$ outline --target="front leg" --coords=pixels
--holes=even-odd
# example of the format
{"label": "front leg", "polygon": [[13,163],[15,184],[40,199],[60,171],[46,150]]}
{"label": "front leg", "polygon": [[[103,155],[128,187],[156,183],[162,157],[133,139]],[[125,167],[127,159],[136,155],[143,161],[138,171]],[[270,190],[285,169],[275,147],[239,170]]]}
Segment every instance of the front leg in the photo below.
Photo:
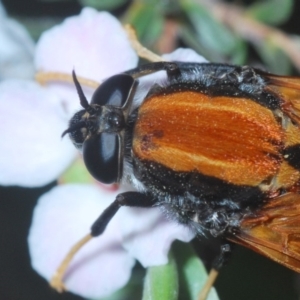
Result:
{"label": "front leg", "polygon": [[214,269],[218,271],[230,260],[232,254],[232,250],[234,246],[233,243],[227,240],[223,240],[220,247],[220,252],[213,262],[212,266],[213,268]]}
{"label": "front leg", "polygon": [[120,207],[124,206],[137,207],[143,207],[147,208],[151,207],[156,204],[157,200],[148,194],[145,194],[137,192],[125,192],[118,195],[117,196],[113,203],[108,206],[94,223],[91,228],[91,233],[87,235],[79,241],[72,247],[59,266],[51,280],[50,285],[59,292],[61,292],[66,289],[63,283],[63,278],[66,271],[70,263],[77,252],[89,241],[93,238],[101,235]]}
{"label": "front leg", "polygon": [[181,74],[180,69],[177,63],[173,62],[162,61],[160,62],[148,63],[136,68],[125,72],[125,74],[131,75],[135,79],[140,77],[160,71],[166,71],[167,75],[169,79],[178,77]]}
{"label": "front leg", "polygon": [[91,228],[91,236],[96,237],[102,234],[110,221],[119,209],[119,208],[123,206],[136,207],[141,207],[148,208],[153,206],[157,201],[150,195],[137,192],[123,192],[125,193],[118,194],[114,202],[108,206],[94,223]]}
{"label": "front leg", "polygon": [[212,267],[209,274],[207,279],[199,295],[198,296],[198,300],[206,300],[211,289],[212,288],[221,268],[227,263],[231,256],[233,245],[232,243],[226,240],[223,240],[220,248],[220,252],[213,262]]}

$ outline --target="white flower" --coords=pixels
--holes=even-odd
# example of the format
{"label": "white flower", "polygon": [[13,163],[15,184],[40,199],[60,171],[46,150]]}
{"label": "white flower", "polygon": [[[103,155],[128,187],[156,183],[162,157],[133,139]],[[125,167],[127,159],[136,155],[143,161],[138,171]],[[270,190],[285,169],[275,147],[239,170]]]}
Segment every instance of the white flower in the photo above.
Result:
{"label": "white flower", "polygon": [[[147,209],[122,207],[117,213],[101,236],[95,238],[82,248],[75,257],[67,271],[65,278],[65,284],[68,290],[87,298],[99,298],[108,296],[126,284],[130,277],[136,258],[145,267],[164,264],[168,261],[168,253],[172,242],[176,239],[187,242],[193,238],[194,234],[187,228],[165,219],[158,208],[151,208]],[[124,190],[111,191],[91,185],[69,185],[57,186],[41,197],[35,210],[32,225],[28,239],[32,263],[35,270],[46,279],[50,280],[62,260],[72,246],[81,238],[88,233],[91,225],[105,208],[115,199],[116,195]]]}

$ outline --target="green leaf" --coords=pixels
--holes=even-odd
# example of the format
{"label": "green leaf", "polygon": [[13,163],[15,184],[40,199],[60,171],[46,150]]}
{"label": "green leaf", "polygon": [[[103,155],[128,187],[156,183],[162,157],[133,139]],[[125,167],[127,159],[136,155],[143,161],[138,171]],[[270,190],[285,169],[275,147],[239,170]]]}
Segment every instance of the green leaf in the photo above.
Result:
{"label": "green leaf", "polygon": [[284,75],[289,74],[291,70],[291,64],[290,60],[285,53],[270,41],[268,40],[267,40],[262,43],[258,45],[254,45],[262,60],[265,63],[268,68],[268,70],[274,73]]}
{"label": "green leaf", "polygon": [[[201,42],[200,44],[191,27],[183,24],[180,28],[180,36],[184,43],[190,48],[194,49],[198,53],[210,61],[216,62],[220,62],[224,61],[224,55],[218,52],[207,49]],[[231,63],[240,65],[245,64],[247,58],[248,50],[247,43],[241,39],[239,39],[234,50],[230,53],[229,57],[225,57],[226,61]]]}
{"label": "green leaf", "polygon": [[156,266],[148,268],[147,271],[144,286],[143,296],[142,300],[176,300],[178,297],[178,279],[177,268],[175,260],[172,253],[170,251],[169,256],[169,260],[168,264],[160,266]]}
{"label": "green leaf", "polygon": [[137,35],[139,39],[144,45],[148,46],[156,42],[162,32],[164,21],[163,15],[160,10],[160,6],[149,4],[144,4],[140,2],[135,2],[128,11],[122,20],[124,24],[125,23],[131,24],[135,29],[137,31]]}
{"label": "green leaf", "polygon": [[224,55],[229,55],[237,46],[238,41],[239,43],[239,38],[236,36],[219,22],[212,17],[211,13],[201,6],[189,0],[181,0],[181,5],[183,10],[186,14],[188,18],[193,26],[197,34],[199,41],[207,48],[213,51],[215,51]]}
{"label": "green leaf", "polygon": [[199,43],[194,31],[189,27],[191,26],[182,25],[180,29],[180,36],[183,41],[187,46],[187,47],[192,49],[209,61],[222,61],[223,59],[222,55],[216,52],[208,50],[202,43]]}
{"label": "green leaf", "polygon": [[271,25],[276,25],[280,24],[284,22],[288,19],[292,12],[293,4],[293,0],[267,0],[263,1],[258,1],[252,5],[247,9],[246,14],[252,18]]}
{"label": "green leaf", "polygon": [[[200,292],[207,278],[207,273],[205,268],[203,264],[199,258],[190,244],[176,241],[172,247],[176,261],[178,266],[179,280],[179,287],[180,285],[179,294],[179,299],[192,300],[197,300]],[[217,300],[219,299],[216,292],[214,288],[210,291],[207,300]]]}
{"label": "green leaf", "polygon": [[87,170],[86,166],[84,165],[83,160],[78,158],[78,159],[74,161],[72,165],[68,168],[60,178],[60,181],[64,183],[90,183],[94,181],[94,180],[90,174]]}
{"label": "green leaf", "polygon": [[232,53],[230,63],[240,65],[242,65],[246,63],[248,52],[248,47],[246,42],[241,39],[237,44],[237,46]]}
{"label": "green leaf", "polygon": [[112,10],[119,7],[124,4],[128,0],[79,0],[80,4],[83,6],[89,6],[94,8],[98,10]]}

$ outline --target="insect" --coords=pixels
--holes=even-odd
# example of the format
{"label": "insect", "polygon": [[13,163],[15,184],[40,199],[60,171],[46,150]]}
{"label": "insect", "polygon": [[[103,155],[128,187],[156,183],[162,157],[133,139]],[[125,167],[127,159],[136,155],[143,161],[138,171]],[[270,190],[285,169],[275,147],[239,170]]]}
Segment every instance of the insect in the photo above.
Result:
{"label": "insect", "polygon": [[[100,235],[121,206],[145,207],[160,206],[168,216],[202,234],[208,232],[216,237],[225,237],[228,241],[222,247],[215,268],[220,268],[227,259],[231,242],[241,244],[274,260],[300,273],[300,128],[300,78],[273,75],[253,68],[211,63],[158,62],[146,64],[108,79],[95,91],[90,104],[86,99],[74,72],[73,77],[83,109],[75,114],[63,135],[68,134],[76,147],[82,150],[84,161],[89,172],[102,183],[129,181],[138,191],[121,193],[94,223],[91,229],[91,237]],[[163,70],[166,76],[163,82],[154,84],[142,91],[141,82],[146,75]]]}

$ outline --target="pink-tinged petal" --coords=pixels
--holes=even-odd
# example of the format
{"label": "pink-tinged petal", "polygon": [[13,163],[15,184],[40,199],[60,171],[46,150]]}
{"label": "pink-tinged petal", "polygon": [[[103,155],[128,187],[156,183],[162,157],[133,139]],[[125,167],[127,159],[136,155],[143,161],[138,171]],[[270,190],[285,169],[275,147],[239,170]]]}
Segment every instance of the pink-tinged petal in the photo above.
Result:
{"label": "pink-tinged petal", "polygon": [[48,91],[33,82],[21,80],[7,80],[0,83],[0,120],[1,132],[0,155],[0,183],[3,185],[18,185],[28,187],[42,186],[56,179],[69,165],[76,155],[76,151],[68,139],[61,139],[62,132],[66,129],[68,120],[67,120],[62,108],[58,105],[59,99]]}
{"label": "pink-tinged petal", "polygon": [[[65,112],[69,121],[72,118],[75,113],[84,108],[80,105],[79,97],[74,84],[62,83],[52,83],[47,85],[47,90],[57,95],[61,102],[60,103],[61,106],[64,107]],[[95,90],[90,88],[86,88],[85,86],[82,86],[83,91],[85,96],[89,102]]]}
{"label": "pink-tinged petal", "polygon": [[21,24],[14,20],[6,17],[5,11],[3,7],[0,2],[0,79],[11,78],[32,78],[34,74],[33,58],[34,50],[34,44],[31,38],[25,28]]}
{"label": "pink-tinged petal", "polygon": [[191,62],[204,63],[208,62],[206,59],[193,50],[188,48],[179,48],[177,49],[171,53],[162,55],[163,58],[169,61],[174,61]]}
{"label": "pink-tinged petal", "polygon": [[132,208],[123,208],[124,212],[123,211],[122,221],[123,245],[130,255],[139,260],[141,264],[145,267],[166,264],[168,261],[168,255],[172,242],[177,239],[185,242],[189,242],[194,238],[195,234],[187,227],[170,220],[167,220],[159,208],[146,208],[142,209]]}
{"label": "pink-tinged petal", "polygon": [[91,8],[84,8],[79,16],[67,18],[63,23],[45,32],[41,37],[37,45],[35,61],[37,70],[71,73],[72,69],[76,70],[77,74],[83,77],[92,79],[100,82],[105,78],[136,66],[138,58],[135,52],[131,47],[125,32],[118,20],[107,12],[98,12]]}
{"label": "pink-tinged petal", "polygon": [[[33,268],[48,280],[52,277],[56,269],[68,251],[75,243],[89,232],[91,225],[105,208],[114,200],[119,191],[112,192],[108,190],[103,190],[91,185],[60,185],[41,197],[35,210],[28,240]],[[92,240],[81,249],[74,258],[66,275],[64,281],[68,290],[87,298],[98,298],[107,296],[125,285],[129,279],[134,261],[122,247],[118,220],[114,217],[102,235]]]}

